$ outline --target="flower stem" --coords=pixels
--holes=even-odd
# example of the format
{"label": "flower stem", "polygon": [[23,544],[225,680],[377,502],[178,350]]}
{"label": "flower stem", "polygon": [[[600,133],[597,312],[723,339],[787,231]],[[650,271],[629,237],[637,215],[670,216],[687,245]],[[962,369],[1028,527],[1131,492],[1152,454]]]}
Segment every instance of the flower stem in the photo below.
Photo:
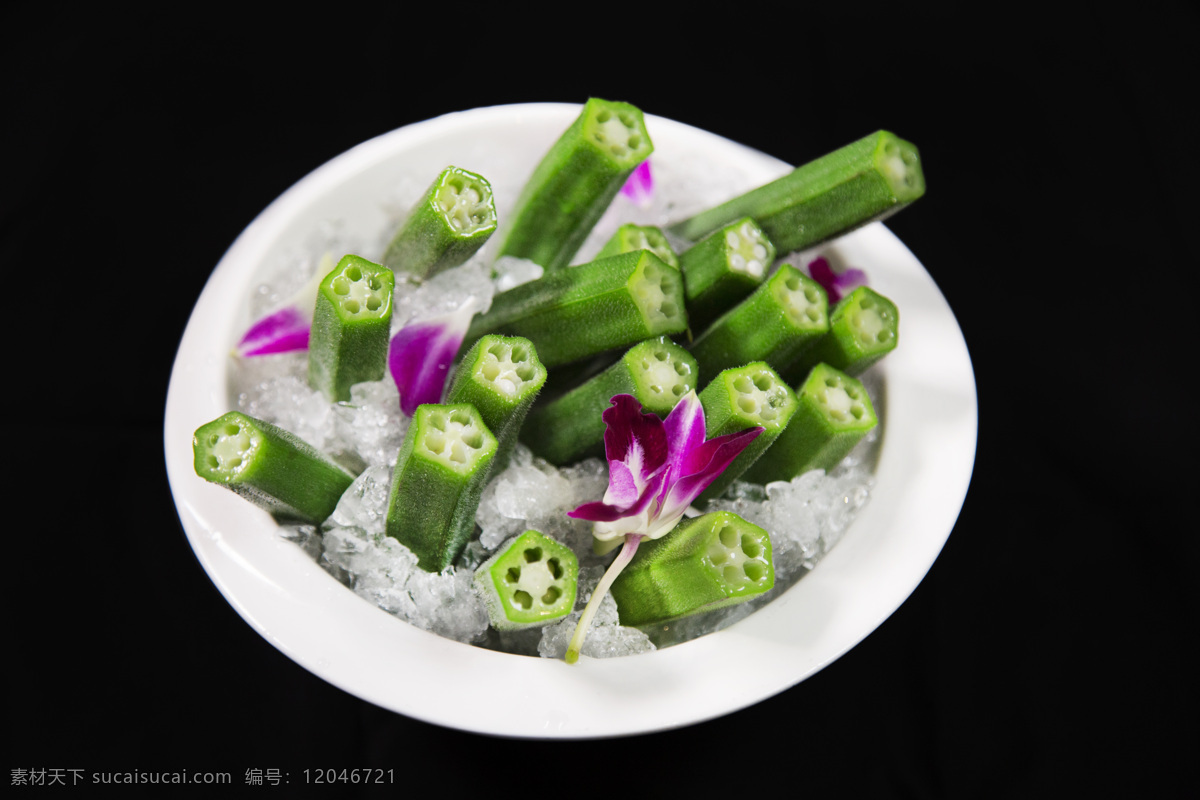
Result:
{"label": "flower stem", "polygon": [[588,631],[601,602],[616,578],[631,561],[643,537],[641,533],[628,533],[625,537],[625,542],[621,550],[605,572],[586,605],[565,654],[565,661],[570,664],[576,663]]}

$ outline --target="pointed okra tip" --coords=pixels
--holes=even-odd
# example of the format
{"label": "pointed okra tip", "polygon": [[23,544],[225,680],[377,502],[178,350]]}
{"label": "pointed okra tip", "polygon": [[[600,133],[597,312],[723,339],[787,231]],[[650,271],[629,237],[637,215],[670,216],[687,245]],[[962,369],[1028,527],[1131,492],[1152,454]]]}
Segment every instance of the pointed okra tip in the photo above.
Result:
{"label": "pointed okra tip", "polygon": [[630,295],[644,318],[649,335],[653,336],[665,333],[679,333],[687,327],[687,316],[684,301],[684,286],[681,273],[676,269],[669,266],[649,251],[641,251],[641,256],[633,273],[626,284]]}
{"label": "pointed okra tip", "polygon": [[464,475],[469,475],[488,463],[495,454],[498,444],[496,438],[486,426],[474,406],[467,404],[448,405],[423,405],[418,407],[412,423],[415,429],[414,454]]}
{"label": "pointed okra tip", "polygon": [[475,354],[471,369],[471,377],[479,384],[489,386],[502,397],[512,401],[527,397],[530,393],[539,391],[546,380],[547,371],[538,358],[533,343],[523,337],[510,337],[490,334],[481,338],[474,349]]}
{"label": "pointed okra tip", "polygon": [[859,355],[864,356],[884,355],[897,347],[899,315],[897,307],[891,300],[866,286],[857,288],[844,298],[834,310],[831,321],[841,327],[848,327]]}
{"label": "pointed okra tip", "polygon": [[389,319],[392,311],[392,295],[394,287],[394,275],[390,269],[356,255],[345,255],[337,265],[321,282],[319,291],[331,305],[342,322],[348,324]]}
{"label": "pointed okra tip", "polygon": [[799,391],[806,402],[820,410],[822,418],[830,429],[869,432],[877,423],[877,416],[867,392],[860,381],[822,362],[814,367]]}
{"label": "pointed okra tip", "polygon": [[535,530],[528,530],[477,568],[474,578],[477,587],[484,598],[492,626],[498,630],[514,630],[542,626],[568,615],[574,607],[578,580],[578,559],[570,549]]}
{"label": "pointed okra tip", "polygon": [[232,483],[244,478],[254,462],[254,457],[262,442],[262,437],[258,429],[249,418],[238,412],[230,412],[196,429],[193,437],[194,467],[197,475],[211,482],[220,483]]}
{"label": "pointed okra tip", "polygon": [[742,421],[744,426],[760,426],[769,430],[784,428],[795,410],[797,402],[795,394],[772,368],[764,362],[754,362],[745,366],[724,371],[718,377],[727,395],[731,412]]}
{"label": "pointed okra tip", "polygon": [[483,176],[452,166],[444,170],[437,179],[432,197],[434,209],[444,221],[449,232],[453,235],[465,238],[470,238],[485,232],[495,231],[497,218],[491,185]]}
{"label": "pointed okra tip", "polygon": [[625,103],[592,98],[586,102],[582,115],[582,132],[585,139],[620,168],[632,170],[652,153],[653,145],[646,130],[643,114],[636,106]]}
{"label": "pointed okra tip", "polygon": [[798,330],[819,332],[827,330],[829,326],[829,311],[827,294],[821,285],[790,264],[783,264],[770,281],[770,289],[778,304],[782,308],[789,323]]}
{"label": "pointed okra tip", "polygon": [[875,167],[887,182],[897,202],[910,202],[922,196],[925,190],[925,181],[918,151],[915,145],[899,138],[887,131],[880,131],[874,158]]}

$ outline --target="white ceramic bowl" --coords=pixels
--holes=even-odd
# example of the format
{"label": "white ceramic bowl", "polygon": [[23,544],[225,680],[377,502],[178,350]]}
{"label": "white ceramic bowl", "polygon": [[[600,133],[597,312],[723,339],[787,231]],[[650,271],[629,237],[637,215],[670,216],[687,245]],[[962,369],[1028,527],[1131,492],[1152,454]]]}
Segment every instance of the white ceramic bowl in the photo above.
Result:
{"label": "white ceramic bowl", "polygon": [[[885,362],[886,392],[877,402],[886,421],[873,497],[840,542],[815,570],[769,605],[724,631],[649,654],[605,660],[582,659],[578,665],[483,650],[426,633],[376,608],[334,580],[296,546],[278,536],[270,516],[228,491],[202,481],[192,471],[191,432],[232,407],[227,376],[229,348],[246,323],[245,301],[269,261],[284,248],[303,242],[317,224],[336,217],[366,241],[375,241],[387,219],[379,205],[401,180],[425,180],[450,163],[491,176],[486,161],[504,152],[528,171],[580,110],[573,105],[535,104],[475,109],[410,125],[357,146],[306,176],[269,206],[237,239],[211,275],[190,319],[173,368],[165,416],[165,448],[169,480],[184,529],[197,557],[223,595],[249,624],[294,661],[343,690],[385,708],[426,721],[470,731],[520,737],[573,738],[633,734],[687,725],[747,707],[802,681],[853,647],[899,607],[931,567],[951,530],[964,500],[974,460],[977,414],[974,377],[962,333],[936,285],[914,256],[882,224],[869,225],[835,243],[847,263],[867,269],[872,286],[895,301],[902,313],[901,345]],[[698,163],[740,174],[747,189],[785,173],[789,166],[767,155],[672,120],[647,116],[656,169],[692,168]]]}

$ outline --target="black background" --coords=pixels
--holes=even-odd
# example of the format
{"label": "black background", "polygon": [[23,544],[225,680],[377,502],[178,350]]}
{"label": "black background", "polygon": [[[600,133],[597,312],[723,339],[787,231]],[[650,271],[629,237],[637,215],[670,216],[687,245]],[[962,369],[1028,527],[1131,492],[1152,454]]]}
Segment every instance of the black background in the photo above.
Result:
{"label": "black background", "polygon": [[[1182,795],[1196,774],[1196,526],[1191,508],[1197,428],[1185,375],[1195,363],[1194,244],[1198,150],[1194,124],[1197,14],[1182,3],[1138,3],[1116,13],[1013,8],[938,13],[855,4],[855,11],[750,6],[669,14],[591,6],[549,17],[505,6],[494,25],[483,8],[458,3],[426,21],[401,4],[371,14],[334,7],[251,25],[238,7],[127,14],[17,4],[5,12],[2,241],[9,357],[5,378],[13,469],[5,476],[7,659],[17,669],[5,682],[9,769],[174,770],[287,770],[293,797],[304,768],[394,768],[399,787],[317,788],[316,795],[384,796],[430,776],[450,793],[529,780],[541,791],[765,792],[776,785],[821,796],[922,798]],[[356,143],[417,120],[478,106],[537,101],[581,102],[591,95],[625,100],[799,164],[883,126],[921,146],[929,194],[888,223],[930,271],[960,320],[977,375],[980,424],[976,467],[962,514],[939,559],[911,598],[862,644],[804,683],[749,709],[682,730],[596,742],[528,742],[471,735],[407,719],[343,693],[293,663],[246,625],[216,591],[188,549],[162,469],[162,409],[175,348],[208,273],[255,214],[303,175]]]}

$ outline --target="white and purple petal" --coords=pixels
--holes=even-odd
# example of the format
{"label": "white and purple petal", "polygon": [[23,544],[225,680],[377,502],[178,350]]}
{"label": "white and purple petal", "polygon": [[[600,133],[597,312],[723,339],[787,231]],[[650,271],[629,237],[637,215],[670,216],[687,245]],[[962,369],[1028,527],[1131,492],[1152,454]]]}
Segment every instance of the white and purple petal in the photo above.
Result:
{"label": "white and purple petal", "polygon": [[621,194],[628,198],[637,205],[643,208],[648,207],[652,198],[654,185],[649,158],[636,167],[622,187]]}
{"label": "white and purple petal", "polygon": [[474,302],[469,302],[456,312],[436,318],[411,322],[399,330],[391,339],[388,357],[388,366],[399,392],[401,411],[410,418],[420,404],[441,402],[450,368],[467,332],[474,309]]}
{"label": "white and purple petal", "polygon": [[283,305],[255,322],[240,339],[234,351],[236,356],[245,357],[269,355],[307,349],[317,294],[321,280],[333,269],[332,257],[327,253],[318,265],[313,277]]}
{"label": "white and purple petal", "polygon": [[811,277],[825,289],[830,304],[837,303],[842,297],[844,293],[857,287],[867,285],[866,273],[861,270],[854,268],[847,269],[840,273],[835,272],[827,259],[822,256],[811,261],[808,268]]}
{"label": "white and purple petal", "polygon": [[[659,537],[669,531],[683,514],[689,505],[740,455],[747,445],[763,432],[763,427],[757,427],[714,438],[686,454],[678,477],[667,487],[660,515],[664,523],[673,517],[675,521],[668,527],[658,532]],[[650,538],[658,538],[651,531]]]}

